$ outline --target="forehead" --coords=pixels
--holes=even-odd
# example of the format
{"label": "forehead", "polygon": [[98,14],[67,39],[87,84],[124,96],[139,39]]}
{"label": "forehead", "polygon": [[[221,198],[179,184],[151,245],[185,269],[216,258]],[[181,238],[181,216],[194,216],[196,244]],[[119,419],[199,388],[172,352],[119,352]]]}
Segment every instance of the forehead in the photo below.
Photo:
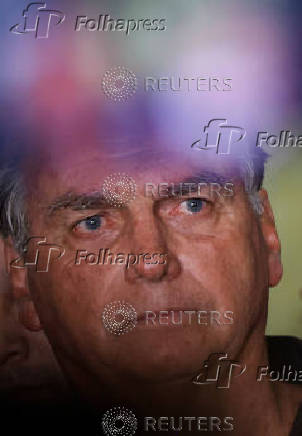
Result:
{"label": "forehead", "polygon": [[130,148],[114,148],[90,145],[89,147],[82,147],[62,149],[58,147],[44,152],[27,162],[25,170],[28,187],[30,191],[38,191],[48,196],[64,194],[66,191],[81,192],[100,189],[105,178],[114,174],[122,173],[132,177],[137,184],[166,182],[167,183],[180,182],[193,176],[213,173],[226,179],[232,179],[237,176],[238,169],[234,162],[228,159],[206,151],[187,150],[183,151],[173,150],[173,147],[162,149],[155,147],[134,146]]}

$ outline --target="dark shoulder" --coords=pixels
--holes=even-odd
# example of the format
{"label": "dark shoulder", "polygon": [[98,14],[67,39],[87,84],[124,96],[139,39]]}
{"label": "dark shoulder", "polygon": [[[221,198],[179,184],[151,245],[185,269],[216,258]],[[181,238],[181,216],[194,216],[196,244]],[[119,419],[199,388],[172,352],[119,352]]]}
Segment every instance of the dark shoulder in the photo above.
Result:
{"label": "dark shoulder", "polygon": [[289,436],[301,436],[302,432],[302,403],[301,405],[296,416],[291,432]]}
{"label": "dark shoulder", "polygon": [[[281,370],[285,366],[290,366],[297,370],[302,370],[302,340],[295,337],[287,336],[266,336],[267,343],[270,368],[277,371]],[[298,383],[302,385],[299,381]]]}
{"label": "dark shoulder", "polygon": [[[281,372],[283,367],[287,367],[302,373],[302,340],[295,337],[287,336],[266,336],[267,343],[270,369]],[[289,436],[302,436],[302,382],[298,380],[290,379],[286,381],[292,385],[294,384],[293,389],[292,396],[297,398],[298,409],[294,423]]]}

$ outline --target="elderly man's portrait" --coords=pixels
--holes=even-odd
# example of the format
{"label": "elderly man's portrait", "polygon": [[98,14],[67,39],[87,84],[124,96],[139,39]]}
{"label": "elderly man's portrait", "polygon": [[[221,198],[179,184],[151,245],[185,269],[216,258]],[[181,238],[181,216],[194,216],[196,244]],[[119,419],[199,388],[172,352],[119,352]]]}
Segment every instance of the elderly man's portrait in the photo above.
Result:
{"label": "elderly man's portrait", "polygon": [[45,3],[5,2],[2,26],[6,31],[3,69],[0,73],[4,87],[0,116],[0,385],[1,419],[12,435],[48,433],[123,436],[165,433],[170,435],[229,434],[236,436],[302,436],[302,314],[300,253],[302,217],[300,203],[302,150],[301,97],[299,75],[301,5],[295,1],[196,1],[187,4],[179,1],[52,1]]}

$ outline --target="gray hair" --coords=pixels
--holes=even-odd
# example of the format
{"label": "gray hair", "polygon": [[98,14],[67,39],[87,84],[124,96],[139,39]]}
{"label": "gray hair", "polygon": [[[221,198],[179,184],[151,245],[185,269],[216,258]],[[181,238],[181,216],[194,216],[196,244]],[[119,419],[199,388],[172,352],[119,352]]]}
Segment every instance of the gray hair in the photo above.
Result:
{"label": "gray hair", "polygon": [[[245,158],[243,164],[240,166],[241,170],[242,178],[244,182],[244,187],[245,191],[248,195],[249,200],[253,209],[257,215],[262,215],[264,209],[259,194],[259,190],[262,186],[264,174],[264,161],[263,164],[263,170],[261,174],[261,178],[259,180],[259,174],[257,174],[257,170],[255,167],[255,161],[250,158]],[[268,156],[264,156],[265,161]]]}
{"label": "gray hair", "polygon": [[[25,194],[25,188],[21,172],[17,165],[12,164],[4,168],[0,169],[0,232],[4,238],[11,237],[15,246],[19,253],[24,252],[29,235],[29,223],[24,202]],[[253,209],[257,215],[263,214],[263,207],[258,192],[262,185],[264,174],[264,166],[267,156],[264,152],[260,157],[250,156],[246,155],[241,161],[240,166],[241,177],[243,181],[245,190],[247,194]]]}
{"label": "gray hair", "polygon": [[4,238],[11,236],[16,249],[21,253],[24,249],[28,235],[28,222],[25,210],[24,203],[25,190],[21,175],[17,168],[12,165],[0,170],[0,232]]}

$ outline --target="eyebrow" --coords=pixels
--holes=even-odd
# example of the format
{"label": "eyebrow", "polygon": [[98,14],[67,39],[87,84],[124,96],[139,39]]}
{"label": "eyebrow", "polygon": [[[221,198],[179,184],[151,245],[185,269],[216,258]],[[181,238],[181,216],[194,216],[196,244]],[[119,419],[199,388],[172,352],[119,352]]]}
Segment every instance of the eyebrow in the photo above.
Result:
{"label": "eyebrow", "polygon": [[187,178],[182,182],[185,183],[191,182],[196,183],[200,183],[204,182],[211,183],[225,183],[229,181],[229,180],[230,179],[223,175],[213,171],[202,171],[202,172]]}
{"label": "eyebrow", "polygon": [[[78,194],[72,191],[70,191],[54,199],[47,207],[50,215],[54,213],[55,211],[63,209],[70,209],[76,211],[88,209],[96,209],[102,207],[109,207],[108,202],[100,191],[96,191],[89,193],[82,193]],[[209,171],[203,171],[203,172],[186,178],[180,182],[170,182],[167,188],[167,197],[174,197],[179,194],[184,195],[198,191],[198,184],[207,183],[213,183],[224,184],[232,180],[215,172]]]}
{"label": "eyebrow", "polygon": [[108,202],[106,201],[104,197],[99,191],[94,191],[96,192],[78,194],[73,192],[68,192],[58,197],[47,206],[49,213],[52,214],[56,211],[62,209],[69,209],[77,211],[77,210],[94,209],[101,207],[108,206]]}

